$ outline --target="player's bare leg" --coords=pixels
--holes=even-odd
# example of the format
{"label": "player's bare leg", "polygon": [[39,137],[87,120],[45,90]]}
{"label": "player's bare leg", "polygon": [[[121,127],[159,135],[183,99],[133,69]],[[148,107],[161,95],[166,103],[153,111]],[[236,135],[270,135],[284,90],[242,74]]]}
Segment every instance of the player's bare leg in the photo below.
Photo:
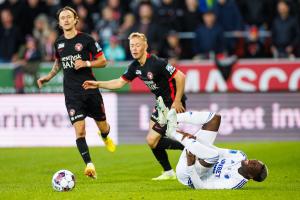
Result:
{"label": "player's bare leg", "polygon": [[111,138],[108,136],[110,131],[110,126],[107,122],[106,120],[104,121],[95,121],[99,129],[98,133],[101,137],[105,145],[107,150],[110,152],[115,152],[116,148],[116,146]]}
{"label": "player's bare leg", "polygon": [[170,164],[166,150],[167,149],[183,149],[183,146],[178,142],[170,139],[166,137],[162,137],[162,133],[163,135],[165,131],[165,129],[161,127],[158,123],[156,123],[151,120],[149,124],[150,125],[149,130],[147,137],[147,142],[158,162],[160,163],[164,170],[162,174],[159,176],[152,179],[153,180],[169,180],[176,179],[176,175]]}
{"label": "player's bare leg", "polygon": [[73,125],[75,129],[76,135],[76,141],[77,147],[86,165],[86,167],[84,171],[84,174],[89,177],[96,179],[97,177],[95,167],[91,160],[88,147],[85,138],[86,134],[85,127],[85,121],[83,120],[82,120],[75,122]]}

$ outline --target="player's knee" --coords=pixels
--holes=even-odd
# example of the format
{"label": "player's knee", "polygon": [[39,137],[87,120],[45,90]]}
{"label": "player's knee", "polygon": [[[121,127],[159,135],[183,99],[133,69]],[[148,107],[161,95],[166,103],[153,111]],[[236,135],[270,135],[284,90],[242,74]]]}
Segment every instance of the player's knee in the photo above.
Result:
{"label": "player's knee", "polygon": [[152,135],[148,134],[146,138],[147,143],[150,148],[153,149],[156,147],[157,143],[157,138]]}
{"label": "player's knee", "polygon": [[85,137],[86,133],[85,130],[79,130],[77,131],[76,132],[76,137],[78,138]]}
{"label": "player's knee", "polygon": [[204,130],[215,131],[215,132],[218,131],[221,121],[221,115],[217,114],[215,114],[213,118],[207,123],[203,126],[203,128]]}

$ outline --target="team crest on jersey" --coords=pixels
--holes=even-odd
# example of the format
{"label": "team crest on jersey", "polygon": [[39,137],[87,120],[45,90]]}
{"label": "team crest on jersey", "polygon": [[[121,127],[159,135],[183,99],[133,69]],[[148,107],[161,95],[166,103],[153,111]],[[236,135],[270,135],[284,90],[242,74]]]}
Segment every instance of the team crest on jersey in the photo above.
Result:
{"label": "team crest on jersey", "polygon": [[154,79],[153,78],[153,76],[152,72],[148,72],[147,74],[147,78],[150,80]]}
{"label": "team crest on jersey", "polygon": [[77,51],[81,51],[83,49],[83,45],[80,43],[76,43],[75,46],[75,50]]}
{"label": "team crest on jersey", "polygon": [[64,48],[65,44],[66,43],[59,43],[57,49],[61,49]]}
{"label": "team crest on jersey", "polygon": [[71,109],[69,110],[69,114],[72,118],[75,114],[75,110],[74,109]]}

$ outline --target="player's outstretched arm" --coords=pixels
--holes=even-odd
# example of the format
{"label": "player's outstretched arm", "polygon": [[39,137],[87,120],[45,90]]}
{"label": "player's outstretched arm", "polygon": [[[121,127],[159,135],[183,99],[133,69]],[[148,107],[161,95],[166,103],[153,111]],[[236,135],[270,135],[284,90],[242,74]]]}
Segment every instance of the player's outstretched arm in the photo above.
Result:
{"label": "player's outstretched arm", "polygon": [[48,75],[41,77],[37,80],[38,87],[41,88],[42,88],[43,84],[51,80],[60,70],[61,69],[61,65],[59,63],[57,59],[54,62],[52,69],[48,74]]}
{"label": "player's outstretched arm", "polygon": [[93,89],[97,88],[110,89],[110,90],[122,88],[128,82],[121,78],[117,78],[119,79],[115,79],[107,81],[93,81],[89,80],[84,82],[82,86],[83,88],[87,90],[88,89]]}

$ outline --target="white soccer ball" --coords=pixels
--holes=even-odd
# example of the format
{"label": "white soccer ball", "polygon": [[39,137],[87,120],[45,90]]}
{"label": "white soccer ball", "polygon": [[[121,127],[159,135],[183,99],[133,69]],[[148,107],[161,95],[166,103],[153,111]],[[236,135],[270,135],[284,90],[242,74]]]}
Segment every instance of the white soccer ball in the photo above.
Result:
{"label": "white soccer ball", "polygon": [[52,178],[52,185],[54,190],[59,192],[68,191],[72,190],[75,186],[75,177],[73,173],[67,170],[60,170],[54,174]]}

